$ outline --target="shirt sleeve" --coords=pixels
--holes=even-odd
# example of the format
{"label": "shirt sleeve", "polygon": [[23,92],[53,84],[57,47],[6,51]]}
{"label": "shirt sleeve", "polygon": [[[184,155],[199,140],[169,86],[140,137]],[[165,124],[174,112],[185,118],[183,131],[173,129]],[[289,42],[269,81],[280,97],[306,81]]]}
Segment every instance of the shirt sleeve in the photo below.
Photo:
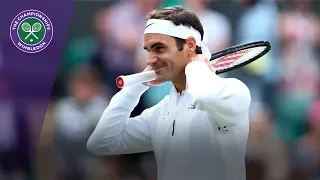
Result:
{"label": "shirt sleeve", "polygon": [[103,113],[94,131],[87,142],[87,147],[89,151],[97,155],[106,155],[127,154],[143,152],[152,151],[152,147],[149,127],[149,123],[158,105],[152,107],[143,111],[141,115],[131,118],[130,115],[133,110],[138,103],[142,94],[149,88],[142,84],[140,85],[135,85],[124,88],[116,94],[111,100],[108,106]]}
{"label": "shirt sleeve", "polygon": [[233,78],[221,78],[211,71],[206,63],[201,61],[194,61],[188,64],[185,71],[188,85],[188,89],[187,91],[192,97],[196,99],[196,102],[200,104],[200,108],[206,110],[209,114],[218,124],[222,125],[231,126],[236,124],[238,120],[241,120],[241,116],[248,113],[251,101],[251,97],[250,92],[247,86],[241,81],[237,79]]}

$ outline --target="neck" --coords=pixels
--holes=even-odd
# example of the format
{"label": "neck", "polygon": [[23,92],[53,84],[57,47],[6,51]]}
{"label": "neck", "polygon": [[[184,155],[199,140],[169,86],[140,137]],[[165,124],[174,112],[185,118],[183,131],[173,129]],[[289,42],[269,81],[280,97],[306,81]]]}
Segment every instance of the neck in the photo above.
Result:
{"label": "neck", "polygon": [[186,59],[185,59],[187,63],[186,64],[186,65],[182,70],[176,77],[176,78],[171,81],[173,85],[174,85],[177,92],[180,93],[184,90],[186,89],[186,78],[185,69],[189,62],[197,56],[197,55],[198,54],[194,53],[191,55]]}
{"label": "neck", "polygon": [[184,90],[186,89],[186,77],[184,73],[184,70],[182,74],[181,72],[179,76],[178,74],[178,77],[174,80],[172,82],[175,87],[177,92],[180,93]]}

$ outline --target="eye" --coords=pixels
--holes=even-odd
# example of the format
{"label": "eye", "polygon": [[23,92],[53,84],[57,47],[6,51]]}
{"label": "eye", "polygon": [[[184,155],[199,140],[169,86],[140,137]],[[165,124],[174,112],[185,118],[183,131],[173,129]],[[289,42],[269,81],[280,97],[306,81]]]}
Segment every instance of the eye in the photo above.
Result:
{"label": "eye", "polygon": [[160,53],[164,51],[166,49],[162,46],[158,46],[153,49],[158,53]]}

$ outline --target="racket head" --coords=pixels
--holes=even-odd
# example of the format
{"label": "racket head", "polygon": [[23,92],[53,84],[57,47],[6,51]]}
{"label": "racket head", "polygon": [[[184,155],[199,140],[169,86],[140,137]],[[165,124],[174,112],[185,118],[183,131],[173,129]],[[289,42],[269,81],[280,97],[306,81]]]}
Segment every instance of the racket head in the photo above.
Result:
{"label": "racket head", "polygon": [[26,32],[30,32],[31,31],[31,27],[29,23],[24,22],[21,26],[22,30]]}
{"label": "racket head", "polygon": [[271,47],[270,43],[267,41],[254,41],[256,42],[247,43],[234,46],[231,47],[213,54],[212,55],[210,61],[212,65],[216,70],[216,74],[220,74],[229,71],[239,68],[248,64],[258,59],[263,56],[270,51]]}
{"label": "racket head", "polygon": [[35,32],[39,32],[41,30],[42,26],[38,21],[37,23],[33,24],[32,27],[32,31]]}

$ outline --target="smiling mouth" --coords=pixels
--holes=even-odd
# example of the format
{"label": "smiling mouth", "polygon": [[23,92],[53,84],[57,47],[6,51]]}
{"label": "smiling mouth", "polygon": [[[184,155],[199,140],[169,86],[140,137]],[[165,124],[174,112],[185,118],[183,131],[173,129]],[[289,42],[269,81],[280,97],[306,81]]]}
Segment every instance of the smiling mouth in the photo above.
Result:
{"label": "smiling mouth", "polygon": [[161,66],[156,68],[153,70],[157,72],[159,71],[164,67],[166,66]]}

